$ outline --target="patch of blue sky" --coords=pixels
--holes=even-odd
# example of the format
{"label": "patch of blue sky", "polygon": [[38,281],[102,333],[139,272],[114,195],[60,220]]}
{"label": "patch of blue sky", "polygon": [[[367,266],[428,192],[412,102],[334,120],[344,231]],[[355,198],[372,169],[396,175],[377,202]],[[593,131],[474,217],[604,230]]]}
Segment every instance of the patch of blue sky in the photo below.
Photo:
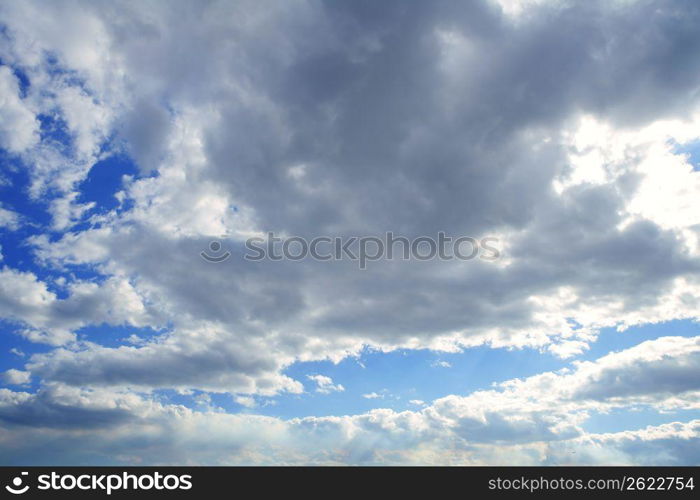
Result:
{"label": "patch of blue sky", "polygon": [[39,271],[27,242],[27,238],[44,232],[51,222],[51,218],[46,201],[33,200],[28,197],[29,176],[27,170],[21,167],[15,159],[0,149],[0,163],[5,183],[0,183],[0,198],[3,208],[8,209],[20,214],[21,219],[19,227],[13,230],[6,228],[0,230],[0,243],[3,257],[2,264],[17,270],[35,272]]}
{"label": "patch of blue sky", "polygon": [[35,226],[46,226],[52,221],[47,209],[49,204],[44,200],[29,200],[28,191],[30,180],[28,171],[19,159],[0,148],[0,170],[2,177],[0,184],[0,199],[4,207],[20,213],[25,220]]}
{"label": "patch of blue sky", "polygon": [[49,114],[45,113],[41,113],[37,115],[40,125],[40,134],[42,142],[49,143],[55,148],[64,154],[69,155],[73,152],[74,147],[74,143],[66,122],[62,116],[57,112]]}
{"label": "patch of blue sky", "polygon": [[[86,179],[78,186],[79,196],[77,202],[82,203],[95,202],[95,208],[91,213],[104,213],[119,208],[119,201],[116,197],[117,193],[124,188],[124,176],[139,177],[139,169],[129,156],[117,153],[110,155],[93,165]],[[126,211],[128,205],[120,209]]]}
{"label": "patch of blue sky", "polygon": [[[77,265],[68,265],[61,269],[44,266],[36,260],[28,241],[30,237],[43,233],[54,241],[63,235],[50,231],[51,219],[49,208],[53,196],[49,193],[37,200],[31,199],[28,194],[30,182],[29,172],[18,158],[0,149],[0,167],[3,182],[0,182],[0,198],[3,207],[21,215],[21,223],[16,229],[0,228],[0,243],[2,254],[0,266],[23,272],[32,272],[59,299],[67,299],[68,291],[58,280],[65,277],[68,282],[78,280],[100,282],[105,278],[91,266]],[[138,175],[138,170],[131,159],[124,155],[112,155],[93,166],[86,180],[80,185],[80,202],[95,202],[95,211],[103,212],[114,209],[118,202],[114,196],[122,187],[123,175]],[[0,350],[3,354],[0,363],[0,372],[12,368],[20,369],[29,355],[50,350],[50,346],[30,342],[17,333],[27,326],[9,321],[0,321]],[[77,331],[79,337],[111,347],[123,344],[123,339],[132,334],[147,338],[159,333],[152,329],[102,325],[94,325]],[[64,144],[70,142],[65,123],[55,117],[43,116],[42,121],[42,132],[46,139]],[[13,353],[25,353],[25,359]]]}
{"label": "patch of blue sky", "polygon": [[[464,396],[479,390],[489,390],[497,383],[573,366],[573,360],[594,360],[611,352],[627,349],[645,341],[671,335],[691,337],[698,334],[698,324],[685,320],[630,328],[623,333],[611,328],[604,329],[589,351],[573,359],[563,360],[548,353],[532,349],[513,350],[495,349],[485,346],[471,348],[459,353],[441,353],[425,350],[400,350],[386,353],[370,350],[363,351],[360,356],[346,359],[336,364],[330,361],[298,362],[285,369],[285,374],[304,384],[304,394],[282,394],[275,397],[256,397],[256,413],[283,418],[295,418],[311,415],[322,416],[359,414],[377,408],[387,408],[399,411],[422,408],[418,401],[428,404],[435,399],[454,394]],[[630,426],[637,422],[644,424],[646,416],[652,415],[650,422],[665,423],[684,416],[683,412],[661,413],[650,410],[639,410],[630,416]],[[230,395],[211,393],[211,405],[233,413],[248,411],[247,406],[237,403]],[[202,409],[199,391],[186,395],[165,391],[162,397],[194,409]],[[589,423],[591,432],[611,432],[618,427],[622,430],[627,424],[621,423],[616,427],[606,427],[606,423],[613,422],[615,417],[610,415],[592,415]],[[317,384],[307,376],[319,374],[332,378],[334,384],[341,384],[345,390],[325,393],[317,392]]]}
{"label": "patch of blue sky", "polygon": [[[573,366],[574,360],[594,360],[612,352],[630,348],[642,342],[668,336],[695,337],[700,330],[699,325],[689,319],[634,327],[622,332],[609,328],[603,329],[598,339],[588,351],[572,359],[562,360],[549,353],[531,349],[514,350],[496,349],[486,346],[471,348],[459,353],[441,353],[425,350],[402,350],[386,353],[366,350],[357,358],[348,358],[336,364],[329,361],[294,363],[284,373],[305,385],[305,393],[300,395],[284,394],[274,398],[276,404],[259,409],[261,413],[285,418],[302,417],[306,415],[333,415],[362,413],[374,408],[390,408],[398,411],[421,408],[414,401],[430,402],[435,399],[453,394],[464,395],[480,390],[487,390],[497,383]],[[345,388],[343,392],[318,393],[314,382],[306,377],[314,374],[321,374],[332,378],[335,384],[340,384]],[[368,399],[363,395],[376,396]]]}
{"label": "patch of blue sky", "polygon": [[132,346],[137,346],[138,344],[133,343],[128,339],[138,337],[143,341],[147,341],[159,335],[165,334],[169,328],[158,329],[150,327],[136,327],[128,325],[117,325],[101,324],[99,325],[90,325],[79,329],[75,332],[79,340],[91,342],[109,348],[115,348],[123,345]]}
{"label": "patch of blue sky", "polygon": [[641,406],[615,410],[605,413],[593,413],[581,426],[586,432],[593,433],[613,433],[617,432],[641,430],[649,426],[657,426],[674,422],[686,422],[700,418],[700,410],[696,409],[682,409],[670,411],[659,411],[653,408],[646,406]]}
{"label": "patch of blue sky", "polygon": [[181,405],[190,408],[195,408],[193,394],[186,394],[170,389],[159,389],[151,392],[152,398],[164,404]]}
{"label": "patch of blue sky", "polygon": [[692,141],[684,144],[674,144],[674,154],[684,154],[688,156],[688,161],[693,167],[696,171],[700,170],[700,140],[696,141]]}
{"label": "patch of blue sky", "polygon": [[[287,419],[311,415],[320,416],[360,414],[375,408],[388,408],[397,411],[421,409],[420,400],[428,404],[435,399],[453,394],[466,395],[479,390],[488,390],[496,383],[516,378],[522,378],[571,366],[571,360],[561,360],[550,354],[531,349],[515,350],[497,349],[481,346],[458,353],[441,353],[425,350],[401,350],[385,353],[368,349],[355,358],[348,358],[337,364],[327,361],[294,363],[284,373],[301,382],[305,389],[303,394],[282,394],[275,397],[254,397],[257,406],[252,410],[227,393],[210,393],[195,391],[185,394],[172,390],[160,390],[155,392],[164,403],[179,404],[197,410],[215,407],[233,413],[252,411],[258,413]],[[695,336],[698,325],[690,321],[675,321],[666,323],[632,328],[622,333],[606,328],[589,352],[575,359],[595,359],[610,352],[629,348],[644,341],[670,335]],[[648,408],[616,411],[606,414],[593,414],[582,426],[589,432],[609,432],[694,418],[700,418],[700,411],[659,412]],[[83,328],[78,331],[79,338],[108,347],[132,345],[124,340],[133,334],[146,340],[164,332],[152,329],[123,326],[98,325]],[[49,346],[32,343],[8,331],[17,326],[3,322],[2,350],[6,352],[0,367],[3,371],[10,368],[21,369],[25,358],[9,354],[12,348],[29,355],[50,350]],[[341,384],[345,390],[326,393],[317,392],[317,384],[306,376],[317,374],[332,377],[334,384]]]}
{"label": "patch of blue sky", "polygon": [[592,343],[587,351],[575,358],[578,360],[595,360],[610,353],[627,349],[646,341],[669,336],[692,337],[700,335],[700,324],[691,320],[676,320],[666,322],[636,326],[620,332],[614,328],[602,328],[596,342]]}
{"label": "patch of blue sky", "polygon": [[[28,194],[30,182],[28,170],[17,157],[0,149],[0,169],[3,181],[0,185],[0,197],[3,207],[21,214],[23,223],[19,229],[14,231],[1,231],[0,239],[5,264],[15,269],[33,272],[42,278],[46,277],[55,278],[54,273],[46,269],[41,269],[36,264],[27,242],[28,237],[38,234],[46,234],[52,242],[63,236],[51,230],[50,202],[58,195],[50,192],[43,193],[40,200],[31,200]],[[77,201],[81,203],[93,202],[96,206],[85,215],[101,214],[116,209],[120,211],[129,209],[129,204],[125,203],[120,207],[116,195],[123,187],[124,175],[139,177],[139,170],[130,157],[125,154],[108,152],[113,145],[110,139],[103,144],[104,158],[91,167],[85,180],[77,187],[79,194]],[[40,115],[42,141],[54,143],[64,149],[64,153],[69,154],[73,142],[65,123],[59,115]],[[93,279],[99,276],[86,266],[70,266],[70,272],[80,279]],[[87,220],[83,220],[70,229],[76,231],[88,229],[92,224]],[[60,290],[51,290],[60,294]]]}
{"label": "patch of blue sky", "polygon": [[66,277],[70,280],[76,279],[89,280],[100,278],[99,274],[87,266],[70,266],[69,271],[54,269],[40,265],[36,260],[28,241],[30,237],[42,234],[48,235],[51,241],[57,239],[62,235],[49,232],[51,221],[47,199],[37,200],[30,199],[27,193],[30,180],[27,170],[18,166],[15,160],[0,150],[0,163],[7,183],[0,183],[0,199],[4,208],[9,209],[21,215],[21,222],[19,227],[13,230],[7,229],[0,229],[0,244],[3,258],[0,264],[21,272],[31,272],[47,285],[48,289],[54,293],[60,298],[66,298],[66,291],[56,284],[55,280],[62,276]]}
{"label": "patch of blue sky", "polygon": [[[427,403],[435,399],[453,394],[466,395],[474,391],[491,389],[493,384],[518,377],[526,377],[546,371],[555,371],[565,367],[568,363],[549,354],[530,349],[517,350],[497,349],[486,346],[479,346],[457,353],[439,353],[427,350],[399,350],[386,353],[368,350],[356,358],[348,358],[337,364],[327,361],[294,363],[284,373],[305,385],[305,393],[301,395],[284,394],[275,398],[276,404],[260,409],[261,413],[286,418],[301,417],[307,415],[334,415],[362,413],[374,408],[390,408],[398,411],[421,408],[415,401],[423,401]],[[316,391],[316,384],[306,376],[316,374],[330,376],[336,384],[343,385],[344,391],[324,394]]]}
{"label": "patch of blue sky", "polygon": [[[45,344],[32,342],[18,334],[17,332],[25,327],[9,320],[0,319],[0,373],[12,369],[23,370],[26,362],[32,355],[37,354],[46,353],[53,350],[55,347]],[[32,380],[28,386],[21,386],[22,390],[33,392],[38,388],[39,380]],[[0,387],[8,387],[17,389],[17,386],[0,383]]]}
{"label": "patch of blue sky", "polygon": [[[180,405],[196,411],[201,411],[208,410],[213,408],[228,413],[234,414],[247,412],[250,408],[247,406],[236,402],[236,397],[226,392],[211,392],[200,390],[187,389],[183,390],[168,389],[156,389],[149,392],[155,400],[165,404]],[[266,401],[274,404],[273,398],[260,397],[251,399],[262,406]],[[259,413],[256,406],[253,413]]]}

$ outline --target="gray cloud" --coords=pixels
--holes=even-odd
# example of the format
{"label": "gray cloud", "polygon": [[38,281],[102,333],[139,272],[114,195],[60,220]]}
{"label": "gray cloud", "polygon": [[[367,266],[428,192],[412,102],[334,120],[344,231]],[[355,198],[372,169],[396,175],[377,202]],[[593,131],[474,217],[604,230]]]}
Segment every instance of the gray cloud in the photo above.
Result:
{"label": "gray cloud", "polygon": [[[87,268],[101,276],[93,282],[68,279],[61,299],[33,274],[5,268],[0,289],[0,316],[13,320],[28,339],[64,346],[28,358],[25,368],[42,382],[76,390],[152,391],[163,388],[269,395],[301,391],[301,383],[282,374],[294,361],[337,360],[369,347],[453,350],[483,344],[575,354],[586,348],[600,328],[698,317],[700,298],[696,173],[670,144],[697,139],[699,6],[696,2],[542,2],[514,20],[493,2],[286,2],[262,8],[255,2],[50,2],[6,3],[0,9],[6,28],[0,39],[0,59],[22,69],[32,83],[24,96],[9,72],[2,73],[16,126],[2,132],[1,140],[23,163],[31,179],[31,196],[51,196],[52,227],[28,240],[39,265],[64,273]],[[628,365],[618,357],[575,368],[574,375],[546,374],[525,384],[528,390],[566,379],[572,392],[556,396],[576,409],[554,414],[551,406],[502,408],[486,415],[471,410],[476,399],[502,398],[508,387],[463,399],[447,399],[422,412],[368,414],[340,420],[310,418],[291,426],[334,433],[345,424],[362,429],[358,443],[343,442],[355,462],[379,460],[366,443],[379,442],[398,461],[406,443],[432,439],[433,423],[473,451],[484,443],[577,439],[581,411],[634,402],[670,405],[668,395],[683,395],[686,407],[693,404],[695,352],[666,359],[646,356],[645,346]],[[267,231],[304,236],[375,234],[498,236],[504,258],[497,262],[376,262],[362,273],[350,262],[246,262],[241,257],[245,237]],[[103,151],[130,154],[144,175],[124,179],[119,209],[102,215],[79,201],[79,186]],[[120,426],[130,413],[65,406],[46,388],[3,415],[14,426],[24,413],[35,426],[74,419]],[[154,327],[162,332],[133,347],[73,341],[80,327],[102,324]],[[64,120],[72,149],[34,137],[37,116],[49,112]],[[219,266],[197,257],[213,238],[222,239],[234,257]],[[241,424],[243,417],[188,415],[194,421]],[[159,426],[178,426],[177,409],[167,407]],[[415,420],[431,423],[425,433],[412,426]],[[228,441],[243,457],[247,443]],[[329,452],[309,460],[336,460]],[[387,421],[398,431],[384,432]]]}
{"label": "gray cloud", "polygon": [[[145,348],[103,349],[113,362],[99,369],[85,367],[93,355],[79,352],[71,363],[89,370],[100,380],[158,387],[190,385],[248,387],[228,381],[264,377],[296,359],[320,359],[355,352],[363,345],[428,347],[482,344],[540,346],[556,342],[571,317],[586,328],[574,342],[588,342],[598,326],[696,316],[698,257],[678,230],[644,218],[624,225],[639,182],[644,149],[617,163],[604,184],[580,183],[557,193],[552,183],[572,176],[570,131],[582,112],[635,131],[659,118],[687,116],[695,106],[692,47],[698,41],[688,24],[699,8],[681,1],[661,9],[653,2],[636,2],[623,6],[594,2],[539,6],[525,19],[513,23],[491,2],[411,4],[300,3],[263,11],[248,3],[200,5],[185,3],[140,7],[126,3],[102,11],[86,5],[85,15],[100,28],[84,36],[105,41],[93,47],[96,58],[111,55],[119,65],[85,65],[68,38],[36,34],[24,21],[35,7],[7,8],[18,65],[24,60],[22,40],[30,33],[54,49],[66,66],[74,66],[109,113],[140,167],[160,175],[128,182],[121,196],[134,206],[56,241],[34,238],[37,254],[49,265],[90,264],[104,273],[129,277],[138,291],[174,326],[174,334]],[[452,235],[498,234],[502,239],[509,264],[380,262],[365,274],[344,263],[247,263],[237,257],[216,268],[195,257],[216,232],[269,231],[306,236],[376,234],[388,230],[411,237],[443,230]],[[255,338],[250,345],[271,344],[264,370],[238,360],[250,357],[244,338]],[[200,336],[196,355],[188,346],[189,337],[205,321],[226,332],[216,339]],[[547,310],[547,300],[565,289],[576,295],[556,312]],[[192,368],[175,372],[150,362],[155,355]],[[680,277],[690,283],[681,305],[676,287]],[[50,7],[70,19],[65,3]],[[32,67],[30,76],[41,76],[41,65]],[[674,68],[667,79],[660,76],[669,65]],[[66,376],[62,380],[80,384],[79,377]],[[234,21],[244,11],[248,24]]]}

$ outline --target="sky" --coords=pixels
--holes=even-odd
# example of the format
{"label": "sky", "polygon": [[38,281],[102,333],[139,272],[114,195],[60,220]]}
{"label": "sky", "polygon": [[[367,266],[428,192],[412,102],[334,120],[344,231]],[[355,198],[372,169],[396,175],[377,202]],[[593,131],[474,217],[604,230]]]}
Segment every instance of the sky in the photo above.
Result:
{"label": "sky", "polygon": [[[700,465],[700,2],[667,0],[275,1],[0,1],[0,465],[305,465]],[[376,237],[390,232],[405,237],[496,238],[498,259],[379,259],[362,269],[351,260],[246,260],[246,241],[253,237]],[[201,252],[229,256],[217,264],[202,258]]]}

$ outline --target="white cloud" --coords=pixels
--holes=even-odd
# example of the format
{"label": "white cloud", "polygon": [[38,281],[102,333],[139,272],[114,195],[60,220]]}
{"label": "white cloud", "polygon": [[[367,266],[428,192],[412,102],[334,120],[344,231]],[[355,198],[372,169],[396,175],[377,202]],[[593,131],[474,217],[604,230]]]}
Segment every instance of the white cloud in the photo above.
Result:
{"label": "white cloud", "polygon": [[51,211],[53,219],[53,230],[62,231],[67,229],[76,222],[86,213],[95,207],[95,202],[85,203],[77,203],[78,192],[72,192],[63,197],[54,199],[51,203]]}
{"label": "white cloud", "polygon": [[6,228],[10,230],[16,230],[20,225],[21,216],[13,211],[4,208],[0,205],[0,228]]}
{"label": "white cloud", "polygon": [[452,366],[449,362],[445,361],[436,361],[432,363],[431,366],[435,367],[444,368],[451,368]]}
{"label": "white cloud", "polygon": [[106,133],[110,128],[110,109],[103,106],[96,102],[95,98],[89,95],[81,88],[74,86],[68,86],[57,89],[56,104],[61,108],[62,114],[66,121],[68,129],[75,139],[76,152],[78,156],[86,158],[97,157],[100,146],[105,139]]}
{"label": "white cloud", "polygon": [[154,319],[144,305],[143,300],[128,281],[122,278],[112,277],[100,284],[83,281],[76,281],[65,286],[69,296],[62,300],[31,272],[21,272],[5,267],[0,270],[0,315],[20,322],[28,327],[21,332],[31,340],[56,345],[64,344],[75,339],[74,330],[91,323],[126,324],[141,326],[152,324]]}
{"label": "white cloud", "polygon": [[8,66],[1,66],[0,71],[0,146],[14,153],[21,153],[36,144],[39,138],[39,123],[30,107],[20,96],[19,82]]}
{"label": "white cloud", "polygon": [[27,365],[29,369],[46,380],[60,381],[75,386],[83,386],[88,379],[90,385],[98,387],[129,387],[139,390],[150,390],[154,387],[165,387],[180,390],[199,389],[215,392],[272,395],[282,392],[301,393],[303,388],[301,383],[281,374],[282,367],[290,362],[281,352],[277,358],[265,350],[265,344],[258,339],[239,336],[232,334],[216,324],[198,324],[185,329],[163,334],[137,346],[121,346],[115,349],[89,343],[57,349],[45,354],[34,355]]}
{"label": "white cloud", "polygon": [[5,383],[13,385],[21,385],[29,383],[31,379],[31,374],[28,372],[15,369],[9,369],[2,374],[2,378]]}
{"label": "white cloud", "polygon": [[256,400],[252,397],[248,396],[236,396],[234,399],[235,402],[247,408],[253,408],[258,405],[257,404]]}
{"label": "white cloud", "polygon": [[329,377],[322,375],[307,375],[308,379],[316,383],[316,392],[323,394],[328,394],[334,392],[341,392],[345,390],[341,384],[334,384],[333,380]]}
{"label": "white cloud", "polygon": [[371,392],[369,393],[363,394],[362,397],[366,399],[383,399],[384,396],[375,392]]}

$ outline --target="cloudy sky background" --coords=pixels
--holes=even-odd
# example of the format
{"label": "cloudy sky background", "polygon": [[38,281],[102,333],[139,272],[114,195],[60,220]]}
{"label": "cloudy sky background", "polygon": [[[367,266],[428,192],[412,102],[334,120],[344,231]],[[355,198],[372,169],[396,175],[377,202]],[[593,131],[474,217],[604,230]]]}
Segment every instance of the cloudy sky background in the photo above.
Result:
{"label": "cloudy sky background", "polygon": [[[330,1],[133,1],[105,2],[1,0],[0,13],[0,464],[699,464],[700,453],[700,3],[693,1],[599,1],[493,0],[412,2]],[[243,259],[245,238],[267,232],[308,237],[395,234],[498,237],[503,256],[497,261],[378,261],[362,272],[354,262],[250,262]],[[214,240],[222,241],[232,258],[218,265],[198,256]]]}

